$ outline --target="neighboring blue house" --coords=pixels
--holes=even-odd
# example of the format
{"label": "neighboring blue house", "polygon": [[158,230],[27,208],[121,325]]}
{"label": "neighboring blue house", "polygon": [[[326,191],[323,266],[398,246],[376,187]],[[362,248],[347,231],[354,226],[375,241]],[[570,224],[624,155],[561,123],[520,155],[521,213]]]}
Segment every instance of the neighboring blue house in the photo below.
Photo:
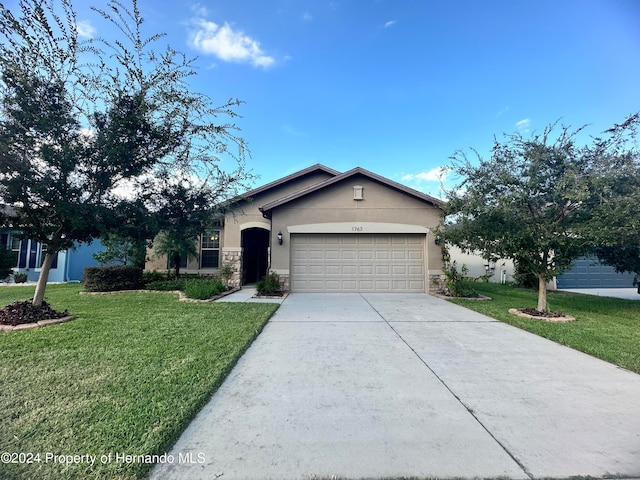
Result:
{"label": "neighboring blue house", "polygon": [[[93,257],[92,254],[103,250],[104,248],[98,239],[90,244],[82,243],[77,244],[75,248],[59,252],[55,255],[49,275],[48,282],[55,282],[82,281],[84,267],[100,265]],[[15,230],[0,228],[0,248],[10,249],[15,254],[16,264],[14,271],[28,274],[27,282],[36,282],[40,274],[40,269],[46,253],[46,245],[29,239],[20,239]]]}

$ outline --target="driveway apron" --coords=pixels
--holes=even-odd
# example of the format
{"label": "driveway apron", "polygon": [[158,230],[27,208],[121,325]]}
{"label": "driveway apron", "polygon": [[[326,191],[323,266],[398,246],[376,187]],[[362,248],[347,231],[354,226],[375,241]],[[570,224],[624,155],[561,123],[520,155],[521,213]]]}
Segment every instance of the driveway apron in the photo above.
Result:
{"label": "driveway apron", "polygon": [[[155,466],[151,479],[265,479],[342,478],[429,477],[497,477],[524,478],[615,475],[640,478],[640,376],[492,319],[425,294],[352,294],[291,294],[170,452],[176,461]],[[182,463],[176,460],[188,454],[204,462]]]}

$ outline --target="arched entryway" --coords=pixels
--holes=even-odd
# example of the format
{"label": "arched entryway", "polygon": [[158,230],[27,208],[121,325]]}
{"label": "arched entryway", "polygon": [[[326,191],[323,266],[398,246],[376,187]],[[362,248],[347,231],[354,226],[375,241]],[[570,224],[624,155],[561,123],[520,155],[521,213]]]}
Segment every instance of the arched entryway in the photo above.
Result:
{"label": "arched entryway", "polygon": [[266,275],[268,264],[269,230],[261,228],[255,227],[242,230],[241,235],[241,245],[243,249],[242,258],[242,284],[250,284],[256,282]]}

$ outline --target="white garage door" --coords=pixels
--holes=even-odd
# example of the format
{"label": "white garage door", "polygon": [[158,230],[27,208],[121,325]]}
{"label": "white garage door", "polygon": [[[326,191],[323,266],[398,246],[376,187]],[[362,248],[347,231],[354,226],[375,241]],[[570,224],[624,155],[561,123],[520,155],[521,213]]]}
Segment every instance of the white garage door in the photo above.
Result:
{"label": "white garage door", "polygon": [[291,234],[291,291],[303,292],[425,292],[424,235],[416,234]]}

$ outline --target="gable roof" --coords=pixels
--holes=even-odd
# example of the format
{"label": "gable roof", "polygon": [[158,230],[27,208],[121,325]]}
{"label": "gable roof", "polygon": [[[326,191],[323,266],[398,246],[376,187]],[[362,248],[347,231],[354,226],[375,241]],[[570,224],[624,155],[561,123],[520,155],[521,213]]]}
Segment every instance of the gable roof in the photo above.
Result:
{"label": "gable roof", "polygon": [[305,196],[356,175],[362,175],[374,181],[397,191],[401,192],[442,209],[445,203],[443,201],[376,174],[360,167],[356,168],[335,176],[322,182],[310,186],[285,196],[266,204],[259,208],[263,215],[267,214],[275,208],[292,201]]}
{"label": "gable roof", "polygon": [[247,199],[258,194],[280,186],[292,180],[320,171],[336,177],[341,173],[337,171],[318,163],[299,171],[274,181],[262,186],[249,191],[239,196],[239,199]]}

